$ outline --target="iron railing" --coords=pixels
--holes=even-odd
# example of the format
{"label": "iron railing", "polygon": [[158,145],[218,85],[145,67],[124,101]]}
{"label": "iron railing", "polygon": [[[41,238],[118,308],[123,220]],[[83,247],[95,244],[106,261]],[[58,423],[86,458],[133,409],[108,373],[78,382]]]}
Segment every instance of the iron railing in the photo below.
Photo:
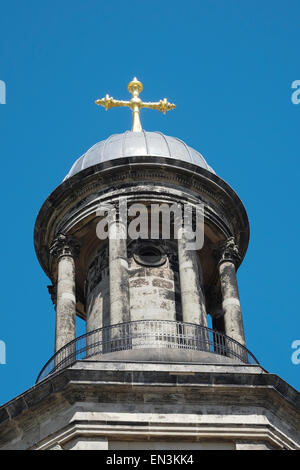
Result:
{"label": "iron railing", "polygon": [[241,344],[229,337],[215,330],[191,323],[160,320],[142,320],[112,325],[94,330],[77,338],[60,349],[45,365],[37,378],[37,383],[53,373],[70,366],[74,361],[100,357],[105,354],[125,350],[130,350],[150,348],[161,348],[180,349],[198,351],[204,351],[228,357],[247,364],[259,364],[256,358]]}

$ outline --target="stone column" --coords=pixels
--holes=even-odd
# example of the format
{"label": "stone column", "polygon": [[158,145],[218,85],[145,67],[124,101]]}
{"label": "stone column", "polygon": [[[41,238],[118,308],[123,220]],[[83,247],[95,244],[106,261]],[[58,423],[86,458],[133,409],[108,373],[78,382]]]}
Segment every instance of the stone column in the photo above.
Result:
{"label": "stone column", "polygon": [[78,252],[79,248],[79,243],[75,240],[63,234],[59,234],[54,241],[50,249],[51,256],[57,257],[58,271],[56,289],[56,320],[55,343],[55,352],[56,352],[71,341],[75,339],[76,335],[76,309],[75,286],[75,263],[74,258]]}
{"label": "stone column", "polygon": [[105,343],[107,346],[107,352],[113,352],[131,348],[131,325],[126,323],[130,321],[130,305],[129,288],[128,271],[127,248],[127,225],[117,210],[113,210],[110,215],[108,224],[109,248],[109,280],[110,302],[110,325],[122,325],[110,329],[108,338],[105,332]]}
{"label": "stone column", "polygon": [[130,307],[129,288],[128,271],[127,248],[127,224],[121,220],[117,211],[113,211],[109,221],[109,273],[110,295],[110,325],[118,324],[130,321]]}
{"label": "stone column", "polygon": [[179,272],[181,296],[183,322],[187,322],[207,327],[207,323],[205,303],[205,298],[203,290],[203,277],[200,262],[195,249],[190,250],[188,246],[191,239],[190,232],[192,227],[183,227],[182,220],[182,213],[181,212],[177,214],[176,221],[178,240],[178,252]]}
{"label": "stone column", "polygon": [[218,261],[218,266],[221,286],[222,298],[222,306],[224,314],[224,320],[225,334],[245,346],[245,341],[243,323],[236,274],[236,266],[240,258],[238,247],[235,243],[234,238],[230,237],[225,242],[220,244],[215,251]]}

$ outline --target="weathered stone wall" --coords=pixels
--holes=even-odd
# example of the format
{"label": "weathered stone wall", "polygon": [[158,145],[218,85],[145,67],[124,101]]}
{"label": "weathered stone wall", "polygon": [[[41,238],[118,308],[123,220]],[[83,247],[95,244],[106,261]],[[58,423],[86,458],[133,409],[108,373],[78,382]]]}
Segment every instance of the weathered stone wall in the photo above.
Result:
{"label": "weathered stone wall", "polygon": [[164,263],[160,266],[148,266],[140,264],[134,256],[134,246],[130,249],[128,254],[129,258],[130,308],[131,321],[140,320],[161,320],[180,321],[182,318],[178,268],[178,258],[176,250],[176,246],[172,246],[172,252],[165,256]]}
{"label": "weathered stone wall", "polygon": [[[131,321],[140,320],[160,320],[181,321],[182,319],[178,264],[178,258],[176,250],[176,244],[173,243],[171,249],[165,257],[161,266],[149,266],[143,265],[136,260],[135,255],[135,249],[133,245],[128,251],[128,269],[130,300],[130,313]],[[110,316],[109,269],[108,248],[107,246],[96,251],[92,261],[88,267],[86,279],[86,296],[87,330],[89,332],[110,324]]]}

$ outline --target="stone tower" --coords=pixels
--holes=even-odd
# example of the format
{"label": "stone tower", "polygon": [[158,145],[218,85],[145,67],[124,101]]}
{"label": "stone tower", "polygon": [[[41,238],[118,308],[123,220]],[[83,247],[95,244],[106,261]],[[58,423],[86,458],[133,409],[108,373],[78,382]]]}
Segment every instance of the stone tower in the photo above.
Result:
{"label": "stone tower", "polygon": [[[52,283],[48,288],[56,308],[55,354],[42,369],[34,387],[0,408],[0,449],[299,449],[299,394],[279,377],[265,371],[246,347],[236,272],[246,253],[249,237],[249,225],[245,208],[232,188],[218,176],[199,153],[177,138],[142,130],[139,115],[142,106],[165,112],[175,107],[165,100],[154,103],[143,103],[138,96],[143,86],[135,79],[128,85],[133,98],[128,102],[115,100],[108,96],[96,102],[107,109],[116,106],[130,106],[134,117],[132,131],[114,135],[96,144],[75,162],[65,179],[45,201],[37,218],[34,235],[35,248],[40,264]],[[86,321],[86,334],[76,338],[76,315]],[[198,233],[202,240],[191,249],[192,236]],[[208,328],[207,319],[210,315],[213,328]]]}

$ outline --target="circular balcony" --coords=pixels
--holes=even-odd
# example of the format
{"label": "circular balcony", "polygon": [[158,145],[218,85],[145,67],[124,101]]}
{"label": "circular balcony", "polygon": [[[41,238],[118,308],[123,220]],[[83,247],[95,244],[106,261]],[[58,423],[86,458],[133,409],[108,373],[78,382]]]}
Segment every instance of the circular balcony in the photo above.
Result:
{"label": "circular balcony", "polygon": [[37,382],[41,381],[51,374],[70,366],[78,360],[95,360],[99,361],[122,360],[132,360],[142,362],[152,361],[169,362],[190,362],[259,364],[256,358],[242,345],[231,338],[215,330],[194,324],[175,321],[148,320],[123,323],[97,329],[81,336],[72,341],[56,352],[43,368],[38,377]]}

